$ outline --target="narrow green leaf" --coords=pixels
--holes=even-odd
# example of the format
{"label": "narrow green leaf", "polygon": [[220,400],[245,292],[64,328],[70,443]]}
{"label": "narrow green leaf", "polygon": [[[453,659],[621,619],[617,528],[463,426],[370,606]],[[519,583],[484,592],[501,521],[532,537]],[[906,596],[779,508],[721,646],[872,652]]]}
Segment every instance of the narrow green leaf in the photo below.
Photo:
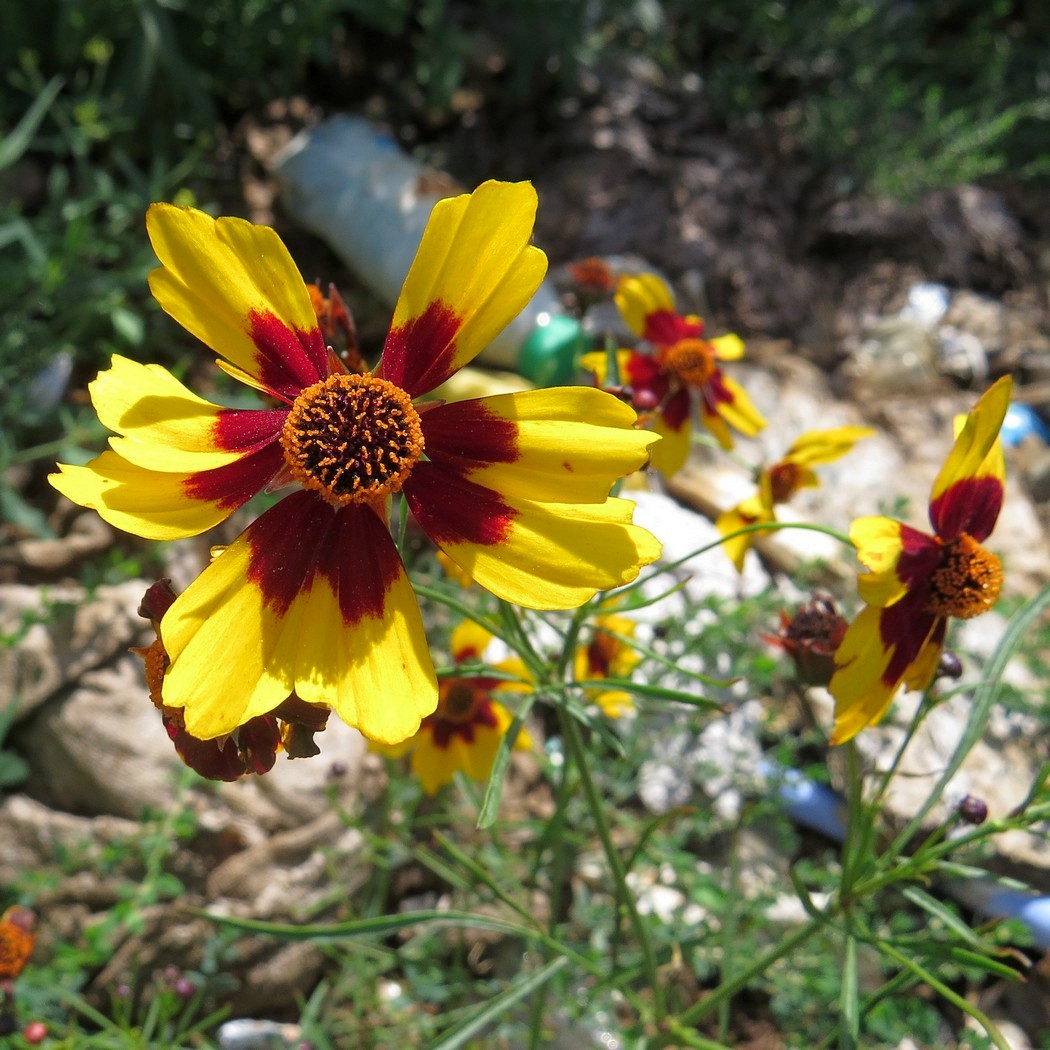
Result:
{"label": "narrow green leaf", "polygon": [[841,1017],[840,1032],[840,1044],[844,1050],[853,1050],[858,1044],[860,1032],[860,1011],[857,962],[857,944],[853,935],[847,935],[844,945],[843,970],[839,1001]]}
{"label": "narrow green leaf", "polygon": [[912,903],[930,915],[938,919],[960,939],[973,946],[981,945],[980,939],[966,923],[946,905],[916,886],[908,886],[902,889],[902,895]]}
{"label": "narrow green leaf", "polygon": [[483,829],[490,827],[497,819],[503,784],[510,761],[512,750],[524,723],[538,695],[534,693],[527,697],[516,714],[500,744],[491,772],[477,820],[476,828]]}
{"label": "narrow green leaf", "polygon": [[1023,976],[1017,967],[1003,963],[983,953],[977,952],[971,952],[961,948],[953,948],[951,953],[953,957],[960,965],[978,968],[996,976],[1011,980],[1020,980]]}
{"label": "narrow green leaf", "polygon": [[489,1001],[482,1009],[444,1034],[436,1043],[432,1044],[431,1050],[457,1050],[482,1031],[496,1021],[519,1002],[531,995],[549,981],[568,964],[568,959],[562,956],[554,959],[536,972],[521,980]]}
{"label": "narrow green leaf", "polygon": [[17,161],[28,149],[36,132],[62,87],[64,82],[60,76],[54,76],[43,88],[23,115],[19,122],[0,143],[0,171],[9,167]]}
{"label": "narrow green leaf", "polygon": [[409,927],[420,925],[430,925],[492,930],[522,937],[536,937],[535,931],[511,922],[490,916],[460,911],[443,911],[434,909],[349,921],[344,923],[292,925],[217,914],[200,909],[191,909],[192,913],[208,919],[217,925],[259,933],[294,941],[305,940],[346,940],[358,938],[383,938]]}
{"label": "narrow green leaf", "polygon": [[631,679],[611,678],[581,680],[573,683],[581,688],[605,691],[615,689],[631,692],[637,695],[682,703],[709,710],[724,711],[724,706],[712,700],[683,691],[646,683],[637,682]]}

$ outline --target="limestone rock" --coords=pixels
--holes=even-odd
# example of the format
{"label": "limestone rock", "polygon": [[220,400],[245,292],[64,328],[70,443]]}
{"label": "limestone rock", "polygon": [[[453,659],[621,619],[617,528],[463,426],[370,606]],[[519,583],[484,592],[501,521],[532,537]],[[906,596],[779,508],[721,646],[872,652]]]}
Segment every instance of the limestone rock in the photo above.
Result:
{"label": "limestone rock", "polygon": [[88,671],[101,666],[131,645],[147,642],[152,633],[147,622],[137,615],[137,607],[148,584],[140,579],[116,585],[103,585],[89,592],[78,585],[65,585],[43,588],[12,584],[0,585],[0,634],[15,639],[14,644],[0,649],[0,697],[12,698],[16,705],[15,721],[25,718],[58,691]]}

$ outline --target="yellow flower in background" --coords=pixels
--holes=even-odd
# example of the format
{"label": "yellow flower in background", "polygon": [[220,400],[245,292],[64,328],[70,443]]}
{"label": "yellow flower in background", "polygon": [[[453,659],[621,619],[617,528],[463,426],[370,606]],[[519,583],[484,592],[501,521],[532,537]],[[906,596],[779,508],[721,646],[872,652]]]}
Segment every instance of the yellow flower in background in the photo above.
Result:
{"label": "yellow flower in background", "polygon": [[925,691],[936,675],[950,617],[969,619],[990,609],[1000,594],[1003,578],[1000,560],[982,546],[994,528],[1004,496],[1005,467],[999,433],[1009,404],[1012,382],[1005,376],[988,389],[968,416],[959,418],[954,446],[933,485],[929,508],[932,536],[892,519],[877,516],[856,519],[849,530],[860,561],[872,571],[860,576],[857,589],[866,606],[850,625],[834,657],[838,667],[828,687],[836,702],[832,744],[841,744],[882,719],[899,685]]}
{"label": "yellow flower in background", "polygon": [[[707,339],[703,320],[695,315],[683,316],[676,311],[672,290],[657,274],[645,273],[620,278],[614,299],[625,322],[637,336],[652,345],[652,354],[627,349],[616,352],[620,383],[630,390],[633,404],[643,414],[651,413],[652,427],[664,439],[652,450],[652,467],[669,476],[680,470],[689,455],[694,402],[702,422],[726,450],[734,446],[730,428],[752,437],[767,425],[741,386],[724,374],[719,363],[741,359],[744,353],[743,341],[733,334]],[[597,385],[606,385],[608,361],[604,351],[583,355],[581,365],[595,374]]]}
{"label": "yellow flower in background", "polygon": [[[575,681],[584,682],[607,678],[628,679],[641,659],[640,653],[623,638],[633,638],[637,624],[629,618],[613,614],[598,616],[593,623],[590,641],[577,649],[574,664]],[[633,698],[629,692],[619,689],[604,689],[592,685],[584,688],[588,698],[595,703],[605,716],[614,719],[628,717],[636,713]]]}
{"label": "yellow flower in background", "polygon": [[[727,536],[747,525],[776,521],[775,505],[789,501],[802,488],[819,487],[820,481],[811,466],[832,462],[849,452],[857,441],[874,433],[870,427],[845,426],[839,428],[807,432],[794,442],[782,459],[763,469],[758,477],[758,492],[732,509],[721,514],[715,524],[720,533]],[[726,541],[722,547],[738,570],[742,572],[745,555],[754,542],[755,533],[747,533]]]}
{"label": "yellow flower in background", "polygon": [[[439,683],[438,709],[424,718],[414,737],[395,745],[370,744],[372,749],[391,758],[411,754],[410,765],[426,793],[432,795],[452,780],[456,772],[462,772],[477,782],[487,782],[503,738],[512,721],[511,713],[491,695],[498,690],[521,691],[519,684],[488,676],[443,677]],[[466,620],[454,630],[451,639],[452,658],[457,665],[480,662],[492,636],[477,624]],[[523,726],[514,743],[516,750],[532,749],[533,741]]]}
{"label": "yellow flower in background", "polygon": [[89,387],[100,420],[115,433],[108,450],[86,466],[61,465],[50,481],[60,492],[127,532],[158,540],[204,533],[260,492],[293,483],[297,488],[260,516],[181,594],[164,616],[162,640],[170,662],[164,681],[164,705],[185,710],[185,730],[199,740],[217,737],[277,708],[292,692],[306,703],[326,705],[372,739],[393,743],[408,738],[438,703],[438,688],[417,601],[387,526],[388,498],[401,491],[422,529],[462,570],[506,601],[532,608],[576,608],[596,592],[626,583],[659,555],[659,543],[632,521],[633,502],[608,496],[613,483],[643,465],[654,437],[634,430],[635,412],[610,395],[583,387],[538,390],[453,403],[416,402],[476,356],[528,302],[545,274],[546,257],[530,244],[537,199],[531,184],[485,183],[474,192],[437,203],[402,289],[377,369],[352,375],[325,343],[307,287],[278,235],[270,228],[163,204],[150,207],[146,226],[162,266],[150,275],[151,290],[165,311],[219,355],[219,368],[270,398],[275,408],[222,409],[196,396],[165,369],[118,357]]}

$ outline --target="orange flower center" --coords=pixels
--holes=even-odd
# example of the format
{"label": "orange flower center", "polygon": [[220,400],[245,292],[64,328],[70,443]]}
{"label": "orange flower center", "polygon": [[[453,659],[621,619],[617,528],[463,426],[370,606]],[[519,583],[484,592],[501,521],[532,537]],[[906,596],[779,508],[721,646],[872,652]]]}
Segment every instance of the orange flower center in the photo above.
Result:
{"label": "orange flower center", "polygon": [[798,491],[801,478],[801,470],[797,464],[790,462],[781,462],[774,465],[769,471],[770,489],[774,503],[784,503],[791,499]]}
{"label": "orange flower center", "polygon": [[454,682],[443,695],[439,715],[444,720],[457,723],[464,723],[470,721],[473,717],[477,702],[476,690],[464,682]]}
{"label": "orange flower center", "polygon": [[988,611],[998,598],[1004,580],[1000,559],[986,550],[968,534],[963,533],[954,539],[944,543],[941,562],[930,578],[931,594],[926,606],[929,611],[939,616],[951,616],[961,619],[969,619]]}
{"label": "orange flower center", "polygon": [[711,344],[705,340],[694,338],[687,338],[674,343],[666,352],[663,359],[664,366],[678,377],[684,384],[692,386],[701,386],[709,380],[717,369],[715,354]]}
{"label": "orange flower center", "polygon": [[400,490],[423,453],[424,443],[419,416],[406,391],[376,376],[335,374],[303,390],[295,401],[282,429],[281,442],[291,474],[307,489],[311,489],[335,507],[353,503],[375,503]]}

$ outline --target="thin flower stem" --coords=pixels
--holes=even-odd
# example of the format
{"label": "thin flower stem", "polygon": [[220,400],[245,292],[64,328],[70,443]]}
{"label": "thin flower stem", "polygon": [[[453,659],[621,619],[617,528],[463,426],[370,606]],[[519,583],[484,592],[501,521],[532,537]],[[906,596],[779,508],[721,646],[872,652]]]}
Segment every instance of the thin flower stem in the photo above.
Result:
{"label": "thin flower stem", "polygon": [[624,594],[644,586],[661,575],[680,567],[692,559],[722,546],[725,542],[747,533],[792,529],[822,533],[836,539],[845,546],[853,548],[854,544],[848,535],[828,526],[797,522],[779,522],[775,521],[750,524],[720,537],[716,540],[700,546],[672,562],[661,564],[658,568],[616,592],[618,594]]}
{"label": "thin flower stem", "polygon": [[899,963],[903,967],[916,975],[921,981],[980,1024],[991,1041],[1000,1050],[1010,1050],[1010,1046],[990,1019],[984,1013],[962,996],[959,995],[923,967],[895,949],[886,941],[878,940],[873,942],[880,952]]}
{"label": "thin flower stem", "polygon": [[876,807],[880,805],[909,745],[920,727],[931,707],[925,695],[916,711],[915,715],[910,722],[890,765],[882,775],[879,785],[872,798],[872,805]]}
{"label": "thin flower stem", "polygon": [[1050,584],[1046,584],[1040,591],[1015,613],[985,670],[982,679],[975,690],[969,719],[955,750],[934,787],[925,801],[884,852],[883,859],[888,862],[901,854],[921,827],[933,808],[941,799],[945,790],[982,734],[989,718],[1007,662],[1016,650],[1026,632],[1050,603]]}
{"label": "thin flower stem", "polygon": [[653,996],[653,1020],[660,1026],[666,1014],[664,990],[661,984],[655,953],[648,930],[637,908],[634,896],[626,880],[626,869],[612,839],[602,799],[591,776],[586,751],[578,723],[564,708],[560,707],[558,712],[566,748],[566,756],[576,767],[584,793],[616,887],[617,895],[626,909],[642,953],[644,972]]}
{"label": "thin flower stem", "polygon": [[15,450],[0,457],[0,466],[4,469],[24,463],[33,462],[40,459],[50,459],[59,454],[72,445],[80,445],[84,442],[92,442],[103,436],[107,431],[97,422],[93,424],[77,426],[70,429],[60,438],[23,449]]}

